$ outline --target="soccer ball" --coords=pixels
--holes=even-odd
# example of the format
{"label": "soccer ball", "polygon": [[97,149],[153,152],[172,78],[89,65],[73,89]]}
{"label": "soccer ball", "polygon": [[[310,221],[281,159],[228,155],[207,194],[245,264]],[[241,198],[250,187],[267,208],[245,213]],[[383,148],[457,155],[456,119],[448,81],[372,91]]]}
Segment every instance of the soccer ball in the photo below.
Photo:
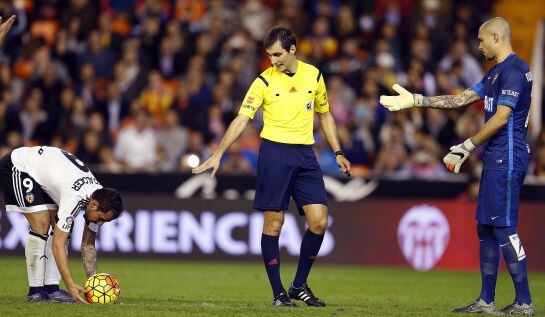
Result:
{"label": "soccer ball", "polygon": [[105,273],[98,273],[93,275],[88,278],[85,284],[85,297],[87,302],[91,304],[109,304],[113,303],[119,299],[120,295],[120,291],[119,284],[113,275]]}

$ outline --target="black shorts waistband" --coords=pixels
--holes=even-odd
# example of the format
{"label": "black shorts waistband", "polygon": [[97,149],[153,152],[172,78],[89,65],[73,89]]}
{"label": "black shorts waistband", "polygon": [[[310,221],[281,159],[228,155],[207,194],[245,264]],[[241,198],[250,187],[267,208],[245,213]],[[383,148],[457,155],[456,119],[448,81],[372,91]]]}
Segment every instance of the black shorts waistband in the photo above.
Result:
{"label": "black shorts waistband", "polygon": [[314,146],[311,144],[294,144],[277,142],[273,141],[263,138],[263,143],[271,144],[271,145],[283,147],[294,148],[311,148]]}

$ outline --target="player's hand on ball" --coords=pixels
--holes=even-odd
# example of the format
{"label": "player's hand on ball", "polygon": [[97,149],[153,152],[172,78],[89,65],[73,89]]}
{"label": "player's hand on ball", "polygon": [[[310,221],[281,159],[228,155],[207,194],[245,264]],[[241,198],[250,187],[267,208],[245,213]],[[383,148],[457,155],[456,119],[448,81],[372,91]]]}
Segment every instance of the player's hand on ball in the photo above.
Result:
{"label": "player's hand on ball", "polygon": [[211,175],[211,177],[215,177],[215,175],[219,167],[220,163],[221,156],[212,155],[211,157],[200,165],[193,169],[192,168],[192,173],[194,174],[198,174],[203,172],[211,168],[213,169]]}
{"label": "player's hand on ball", "polygon": [[458,174],[460,170],[462,164],[466,161],[470,154],[476,147],[469,137],[467,140],[460,144],[451,147],[450,150],[451,150],[443,159],[444,163],[448,169],[456,174]]}
{"label": "player's hand on ball", "polygon": [[415,96],[410,92],[405,89],[405,88],[398,84],[394,84],[391,88],[399,94],[398,96],[383,96],[385,95],[380,96],[380,103],[384,106],[391,111],[396,111],[409,108],[415,106]]}
{"label": "player's hand on ball", "polygon": [[87,304],[87,302],[80,296],[80,292],[85,292],[85,289],[81,286],[77,284],[73,283],[73,284],[67,286],[69,292],[72,298],[73,298],[79,302]]}

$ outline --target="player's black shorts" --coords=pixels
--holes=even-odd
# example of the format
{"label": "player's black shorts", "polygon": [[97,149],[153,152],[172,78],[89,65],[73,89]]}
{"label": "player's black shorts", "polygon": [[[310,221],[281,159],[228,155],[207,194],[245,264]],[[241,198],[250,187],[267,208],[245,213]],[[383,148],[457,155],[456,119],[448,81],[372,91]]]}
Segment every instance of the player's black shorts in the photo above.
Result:
{"label": "player's black shorts", "polygon": [[11,152],[0,159],[0,184],[3,190],[6,211],[13,211],[25,213],[30,213],[38,211],[53,210],[59,209],[56,204],[34,179],[26,173],[19,171],[13,164],[11,160]]}

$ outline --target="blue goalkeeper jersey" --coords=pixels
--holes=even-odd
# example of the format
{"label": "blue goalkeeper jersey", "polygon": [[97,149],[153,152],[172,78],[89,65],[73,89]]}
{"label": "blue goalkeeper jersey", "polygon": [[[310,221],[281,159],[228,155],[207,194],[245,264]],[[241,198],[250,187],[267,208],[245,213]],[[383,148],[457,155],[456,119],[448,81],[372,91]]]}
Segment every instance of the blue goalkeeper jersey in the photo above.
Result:
{"label": "blue goalkeeper jersey", "polygon": [[505,60],[491,68],[480,82],[470,88],[484,100],[485,123],[496,113],[498,104],[512,108],[508,123],[486,143],[483,163],[486,170],[526,171],[528,164],[530,150],[526,140],[531,97],[532,82],[531,73],[526,62],[514,54],[510,54]]}

